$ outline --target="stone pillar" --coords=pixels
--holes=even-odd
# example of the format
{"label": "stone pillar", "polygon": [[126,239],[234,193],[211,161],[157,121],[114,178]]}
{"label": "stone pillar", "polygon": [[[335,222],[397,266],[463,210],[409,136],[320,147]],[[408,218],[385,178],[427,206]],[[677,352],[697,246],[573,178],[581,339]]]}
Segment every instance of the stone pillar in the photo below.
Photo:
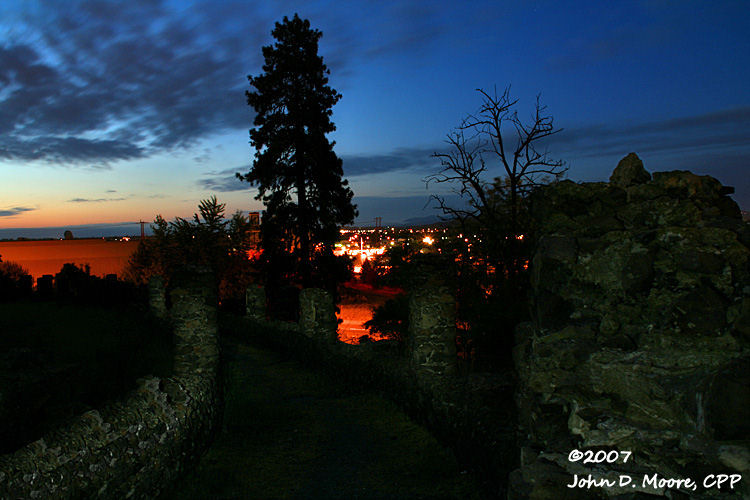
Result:
{"label": "stone pillar", "polygon": [[262,320],[266,318],[266,297],[264,287],[257,285],[250,285],[246,290],[245,300],[246,298],[246,317],[255,320]]}
{"label": "stone pillar", "polygon": [[171,317],[174,326],[176,355],[174,368],[176,376],[198,375],[215,372],[219,357],[219,350],[217,334],[217,292],[213,274],[201,267],[189,266],[174,275],[173,280],[173,288],[170,295],[172,299]]}
{"label": "stone pillar", "polygon": [[159,275],[152,275],[148,283],[149,301],[149,305],[152,312],[155,316],[161,319],[167,319],[169,315],[166,300],[166,291],[163,277]]}
{"label": "stone pillar", "polygon": [[311,288],[301,290],[299,298],[300,310],[299,324],[302,331],[306,336],[321,338],[328,340],[335,340],[337,337],[337,330],[338,324],[335,312],[335,306],[332,298],[329,293],[322,289]]}
{"label": "stone pillar", "polygon": [[455,339],[456,335],[455,318],[455,299],[448,288],[436,278],[431,278],[415,288],[411,294],[409,304],[409,327],[408,350],[412,364],[419,373],[433,375],[443,375],[454,374],[456,370],[456,360]]}
{"label": "stone pillar", "polygon": [[42,299],[47,299],[51,298],[54,294],[54,276],[46,274],[37,279],[37,292]]}

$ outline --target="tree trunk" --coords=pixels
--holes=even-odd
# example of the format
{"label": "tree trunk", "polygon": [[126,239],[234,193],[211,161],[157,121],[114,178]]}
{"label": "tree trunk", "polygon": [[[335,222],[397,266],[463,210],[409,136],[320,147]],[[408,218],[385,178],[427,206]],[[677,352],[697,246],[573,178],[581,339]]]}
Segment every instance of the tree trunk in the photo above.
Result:
{"label": "tree trunk", "polygon": [[298,213],[298,222],[299,234],[296,236],[299,238],[300,264],[300,272],[303,287],[312,287],[311,264],[310,260],[311,256],[310,241],[309,214],[307,196],[305,185],[305,170],[303,165],[300,165],[299,159],[297,159],[297,181]]}

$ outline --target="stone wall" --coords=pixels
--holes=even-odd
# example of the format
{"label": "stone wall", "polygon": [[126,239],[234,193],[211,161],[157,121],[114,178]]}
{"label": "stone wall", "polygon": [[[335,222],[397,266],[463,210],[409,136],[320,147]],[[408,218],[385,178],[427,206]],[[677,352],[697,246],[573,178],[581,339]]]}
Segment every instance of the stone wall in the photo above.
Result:
{"label": "stone wall", "polygon": [[[727,482],[723,491],[702,487],[707,474],[741,474],[744,478],[731,493],[748,496],[750,477],[750,274],[750,232],[736,204],[727,195],[733,191],[712,178],[683,171],[648,173],[636,155],[631,153],[619,163],[608,183],[577,184],[567,180],[542,189],[533,200],[533,215],[539,227],[535,254],[532,261],[532,322],[518,328],[515,356],[520,381],[517,395],[521,446],[521,466],[511,477],[513,498],[586,498],[642,493],[676,498],[726,496]],[[572,449],[631,451],[629,462],[586,464],[568,459]],[[632,485],[587,489],[567,488],[575,476],[618,480],[621,474],[633,477]],[[643,485],[643,476],[664,478],[693,478],[697,488]]]}
{"label": "stone wall", "polygon": [[164,379],[152,377],[139,380],[139,387],[123,400],[83,414],[67,425],[11,454],[0,457],[0,498],[153,498],[184,472],[202,453],[209,442],[217,416],[218,383],[217,376],[219,353],[217,334],[216,301],[212,279],[207,273],[194,269],[175,277],[171,316],[175,334],[174,376]]}

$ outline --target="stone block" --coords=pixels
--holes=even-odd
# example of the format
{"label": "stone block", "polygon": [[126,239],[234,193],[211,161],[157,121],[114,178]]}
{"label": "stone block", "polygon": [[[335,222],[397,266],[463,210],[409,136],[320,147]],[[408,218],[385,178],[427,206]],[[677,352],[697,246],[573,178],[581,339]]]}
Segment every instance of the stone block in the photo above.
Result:
{"label": "stone block", "polygon": [[302,331],[306,336],[321,338],[328,340],[335,340],[338,323],[333,299],[327,291],[315,288],[309,288],[301,290],[299,298],[300,316],[299,324]]}
{"label": "stone block", "polygon": [[262,286],[256,285],[251,285],[246,290],[245,296],[246,312],[246,317],[256,320],[262,320],[266,318],[266,297],[265,290]]}
{"label": "stone block", "polygon": [[409,335],[407,348],[410,354],[411,361],[418,373],[440,375],[446,375],[455,373],[457,360],[455,346],[456,330],[455,321],[455,299],[446,286],[436,278],[424,280],[421,286],[412,291],[409,303]]}
{"label": "stone block", "polygon": [[167,296],[164,279],[161,275],[154,275],[148,280],[149,306],[152,313],[157,317],[163,319],[168,319],[169,313],[167,306]]}
{"label": "stone block", "polygon": [[651,175],[645,169],[643,163],[637,155],[631,152],[620,161],[613,172],[609,180],[612,185],[624,188],[639,184],[643,184],[651,180]]}

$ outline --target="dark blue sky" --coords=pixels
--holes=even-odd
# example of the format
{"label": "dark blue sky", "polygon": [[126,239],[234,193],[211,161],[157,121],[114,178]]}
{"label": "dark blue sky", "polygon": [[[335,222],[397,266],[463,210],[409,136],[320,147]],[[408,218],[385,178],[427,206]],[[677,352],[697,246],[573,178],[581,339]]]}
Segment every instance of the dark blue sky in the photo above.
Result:
{"label": "dark blue sky", "polygon": [[245,100],[246,76],[260,73],[262,46],[270,43],[274,21],[297,12],[323,32],[320,51],[331,70],[330,84],[344,95],[332,115],[338,129],[333,135],[365,224],[380,215],[386,224],[435,214],[423,208],[434,187],[426,188],[423,179],[440,167],[430,154],[445,149],[444,137],[481,103],[475,88],[511,87],[522,117],[530,113],[537,93],[563,131],[549,145],[551,156],[567,161],[572,180],[606,180],[619,159],[632,150],[640,155],[649,171],[684,169],[713,176],[737,189],[735,198],[743,209],[750,209],[750,100],[747,89],[750,78],[750,10],[748,2],[600,2],[444,2],[250,2],[133,0],[126,2],[41,2],[5,0],[0,6],[0,227],[26,227],[150,220],[159,212],[167,218],[191,214],[200,199],[216,193],[231,211],[261,209],[251,189],[233,178],[234,172],[247,170],[252,154],[247,135],[253,115]]}

